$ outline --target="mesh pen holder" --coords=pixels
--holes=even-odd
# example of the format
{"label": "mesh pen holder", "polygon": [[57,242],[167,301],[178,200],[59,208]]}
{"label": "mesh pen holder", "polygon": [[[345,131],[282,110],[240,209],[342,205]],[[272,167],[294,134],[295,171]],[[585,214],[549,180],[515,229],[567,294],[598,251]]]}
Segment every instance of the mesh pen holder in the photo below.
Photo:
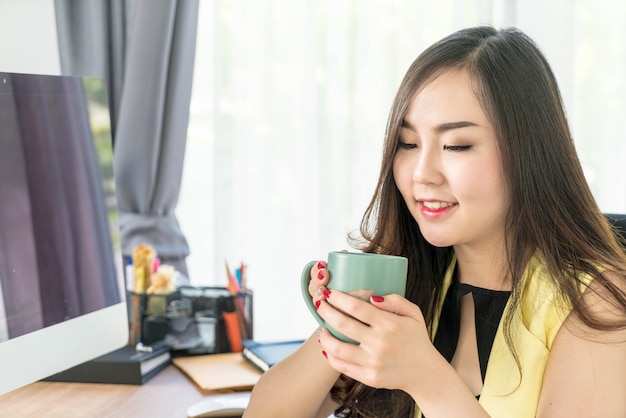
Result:
{"label": "mesh pen holder", "polygon": [[253,292],[248,290],[232,295],[225,287],[208,287],[182,286],[172,295],[147,295],[145,304],[146,308],[142,328],[142,341],[146,344],[162,343],[183,354],[209,354],[241,351],[241,340],[253,338]]}

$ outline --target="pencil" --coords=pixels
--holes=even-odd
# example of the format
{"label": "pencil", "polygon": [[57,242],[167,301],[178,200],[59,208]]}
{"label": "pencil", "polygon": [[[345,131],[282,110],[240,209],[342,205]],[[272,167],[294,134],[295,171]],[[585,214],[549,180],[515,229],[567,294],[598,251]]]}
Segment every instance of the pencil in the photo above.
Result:
{"label": "pencil", "polygon": [[232,274],[227,262],[225,261],[226,272],[229,286],[228,287],[232,296],[239,326],[240,333],[243,340],[248,339],[248,329],[247,322],[245,316],[245,304],[242,308],[243,302],[239,296],[241,295],[241,290],[235,278]]}
{"label": "pencil", "polygon": [[246,266],[242,261],[240,265],[241,288],[243,291],[247,290],[247,284],[246,271]]}

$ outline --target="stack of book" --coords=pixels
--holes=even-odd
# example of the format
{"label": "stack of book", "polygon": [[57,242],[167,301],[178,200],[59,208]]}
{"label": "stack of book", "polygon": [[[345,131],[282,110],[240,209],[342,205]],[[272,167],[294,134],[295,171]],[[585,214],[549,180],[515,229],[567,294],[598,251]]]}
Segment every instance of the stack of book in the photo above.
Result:
{"label": "stack of book", "polygon": [[141,385],[151,378],[164,368],[171,363],[171,355],[167,347],[152,348],[150,352],[137,351],[135,347],[126,346],[119,349],[51,376],[43,380],[50,381],[66,382],[99,383],[130,384]]}

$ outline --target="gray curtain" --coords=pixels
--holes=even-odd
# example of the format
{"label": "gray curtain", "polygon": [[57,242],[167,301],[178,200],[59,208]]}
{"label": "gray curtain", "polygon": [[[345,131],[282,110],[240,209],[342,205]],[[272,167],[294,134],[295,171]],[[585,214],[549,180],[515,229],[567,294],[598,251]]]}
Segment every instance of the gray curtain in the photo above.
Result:
{"label": "gray curtain", "polygon": [[82,76],[88,75],[102,78],[106,82],[112,126],[112,134],[115,141],[115,136],[119,105],[121,99],[124,70],[124,60],[127,38],[127,27],[134,0],[55,0],[55,9],[61,67],[63,74]]}
{"label": "gray curtain", "polygon": [[142,242],[153,245],[163,263],[172,264],[180,271],[187,273],[185,259],[189,254],[189,248],[175,215],[182,175],[193,73],[197,24],[198,0],[55,0],[62,70],[64,74],[97,76],[105,79],[109,88],[109,98],[114,125],[115,151],[114,159],[123,250],[124,256],[130,256],[134,247]]}

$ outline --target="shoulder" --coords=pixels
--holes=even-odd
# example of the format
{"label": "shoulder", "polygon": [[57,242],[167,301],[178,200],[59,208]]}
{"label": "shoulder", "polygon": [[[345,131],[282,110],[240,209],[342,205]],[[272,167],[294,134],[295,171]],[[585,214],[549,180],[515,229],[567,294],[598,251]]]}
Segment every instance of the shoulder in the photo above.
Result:
{"label": "shoulder", "polygon": [[[624,277],[606,272],[601,279],[591,281],[580,299],[581,305],[569,315],[557,335],[548,358],[540,400],[539,416],[598,416],[626,416],[626,399],[622,396],[626,391],[626,313],[616,294],[625,290]],[[584,318],[587,314],[595,322],[593,326]]]}
{"label": "shoulder", "polygon": [[578,288],[578,296],[568,298],[551,275],[542,257],[536,254],[529,262],[522,280],[520,296],[520,305],[522,320],[533,334],[546,338],[545,344],[549,350],[553,342],[563,325],[567,326],[571,332],[578,330],[581,336],[586,334],[590,338],[597,337],[601,338],[606,330],[626,327],[626,276],[606,270],[600,277],[596,278],[589,274],[581,272],[578,276],[572,278]]}
{"label": "shoulder", "polygon": [[[624,275],[609,271],[605,271],[599,278],[589,281],[583,290],[578,305],[568,318],[565,324],[571,333],[579,333],[582,338],[586,336],[590,339],[599,341],[610,342],[621,334],[626,338],[626,279]],[[617,332],[621,328],[623,332]],[[616,332],[607,332],[612,330]]]}

